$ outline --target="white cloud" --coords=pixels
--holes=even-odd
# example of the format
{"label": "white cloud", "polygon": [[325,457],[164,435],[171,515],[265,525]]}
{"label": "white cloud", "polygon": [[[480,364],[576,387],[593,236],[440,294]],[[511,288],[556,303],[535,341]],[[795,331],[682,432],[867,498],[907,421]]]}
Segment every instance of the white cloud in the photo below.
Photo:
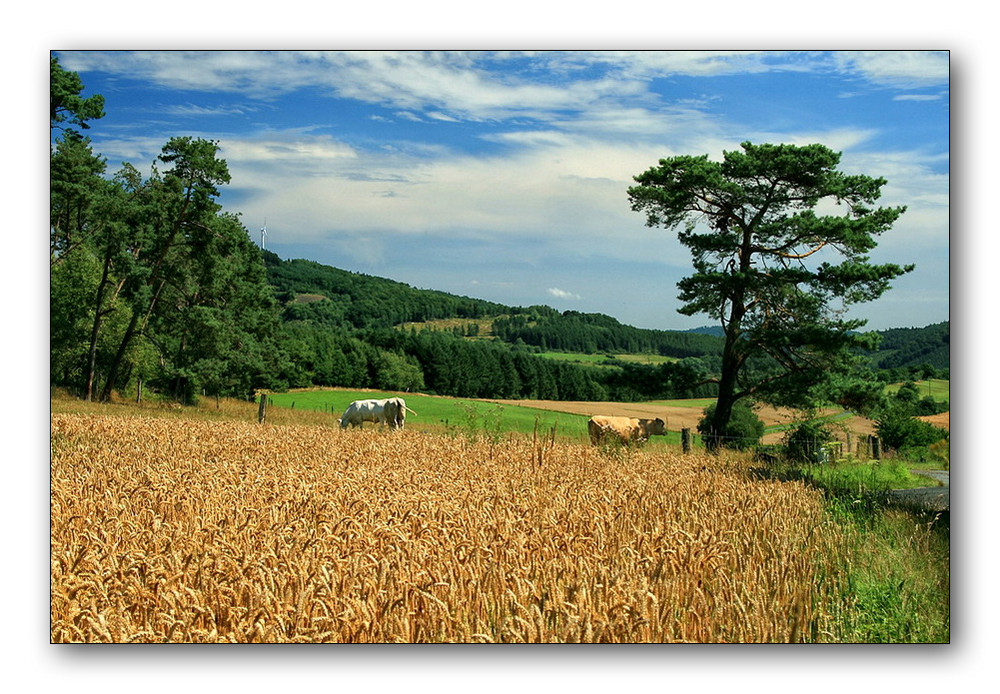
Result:
{"label": "white cloud", "polygon": [[[590,118],[619,120],[650,117],[646,111],[632,107],[631,113],[601,114],[599,110],[646,98],[651,106],[659,101],[649,90],[650,79],[677,75],[692,76],[837,69],[878,84],[906,88],[948,83],[948,53],[889,51],[862,52],[656,51],[541,52],[530,55],[546,70],[518,71],[515,64],[526,54],[481,52],[436,52],[160,51],[127,53],[89,51],[60,54],[64,66],[74,71],[101,70],[152,81],[171,88],[237,93],[249,98],[268,98],[306,87],[318,87],[345,98],[380,104],[413,118],[423,114],[434,119],[498,120],[521,116],[549,120],[567,112],[587,111]],[[505,71],[492,70],[497,61],[505,61]]]}
{"label": "white cloud", "polygon": [[557,288],[549,288],[547,291],[549,295],[559,299],[568,300],[580,300],[582,296]]}
{"label": "white cloud", "polygon": [[949,84],[949,53],[940,51],[847,51],[832,53],[834,62],[843,69],[858,74],[874,84],[890,87],[905,89]]}
{"label": "white cloud", "polygon": [[945,94],[901,94],[893,97],[893,100],[898,101],[939,101],[947,97]]}
{"label": "white cloud", "polygon": [[[838,71],[857,77],[856,82],[908,90],[894,98],[913,101],[930,97],[912,91],[942,85],[941,55],[910,55],[740,52],[724,53],[642,51],[623,53],[540,53],[545,70],[491,70],[503,55],[482,53],[142,53],[127,57],[91,52],[67,54],[63,65],[72,70],[97,69],[148,79],[167,86],[237,93],[248,103],[305,87],[386,107],[387,111],[367,116],[374,121],[414,121],[424,126],[405,126],[408,133],[461,120],[490,122],[482,137],[493,144],[489,155],[457,153],[441,145],[395,139],[344,141],[308,126],[286,131],[269,130],[255,135],[204,134],[220,141],[232,174],[231,189],[245,220],[268,219],[271,244],[324,244],[362,263],[377,264],[391,253],[394,243],[424,239],[461,248],[479,243],[491,262],[537,268],[552,297],[580,300],[580,296],[562,289],[574,280],[549,271],[554,259],[643,262],[673,269],[690,267],[690,257],[672,232],[644,227],[642,216],[630,211],[626,191],[634,176],[668,155],[705,153],[715,160],[744,140],[801,144],[820,142],[845,153],[843,164],[855,172],[887,176],[884,204],[908,204],[909,210],[884,242],[886,253],[941,246],[948,219],[947,174],[934,173],[947,153],[871,151],[882,132],[863,127],[754,131],[741,122],[739,111],[725,112],[709,89],[672,101],[651,91],[652,79],[675,75],[745,74],[774,70]],[[156,157],[165,140],[121,134],[113,140],[101,140],[100,151],[112,161],[117,154],[141,167]],[[204,107],[188,104],[174,107],[186,115]],[[534,287],[535,297],[546,290],[544,284]]]}

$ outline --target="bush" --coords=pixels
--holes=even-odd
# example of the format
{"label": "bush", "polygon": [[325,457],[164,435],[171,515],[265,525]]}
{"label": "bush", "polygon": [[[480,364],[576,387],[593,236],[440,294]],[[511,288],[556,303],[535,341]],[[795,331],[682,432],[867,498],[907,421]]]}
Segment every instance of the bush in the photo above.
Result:
{"label": "bush", "polygon": [[876,422],[876,429],[885,447],[897,450],[914,447],[925,447],[948,438],[948,431],[924,421],[915,418],[898,409],[893,408],[884,413]]}
{"label": "bush", "polygon": [[765,430],[765,425],[748,405],[738,402],[733,407],[731,417],[725,430],[721,432],[713,432],[710,423],[716,407],[714,402],[704,409],[704,415],[697,427],[698,432],[704,437],[717,436],[721,439],[718,444],[723,447],[738,450],[743,450],[757,446]]}
{"label": "bush", "polygon": [[834,433],[828,428],[816,420],[808,420],[800,423],[786,433],[784,440],[787,458],[793,461],[812,462],[820,462],[822,447],[834,440]]}

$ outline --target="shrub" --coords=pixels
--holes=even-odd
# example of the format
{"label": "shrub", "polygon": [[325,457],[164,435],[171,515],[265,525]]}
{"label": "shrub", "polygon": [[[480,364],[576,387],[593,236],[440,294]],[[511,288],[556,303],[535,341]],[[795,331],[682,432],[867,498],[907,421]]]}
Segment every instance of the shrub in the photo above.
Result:
{"label": "shrub", "polygon": [[927,422],[915,418],[896,408],[892,408],[884,413],[877,421],[876,428],[879,436],[886,447],[898,450],[911,447],[925,447],[947,438],[949,433],[940,427],[936,427]]}
{"label": "shrub", "polygon": [[757,446],[765,430],[765,425],[749,406],[738,401],[734,406],[728,425],[723,432],[714,432],[711,428],[711,422],[716,406],[715,402],[705,408],[703,417],[696,428],[702,436],[707,437],[714,433],[720,437],[720,445],[726,448],[738,450],[743,450]]}
{"label": "shrub", "polygon": [[784,440],[788,460],[808,462],[819,462],[821,458],[821,448],[835,439],[832,431],[817,420],[811,419],[800,423],[786,433]]}

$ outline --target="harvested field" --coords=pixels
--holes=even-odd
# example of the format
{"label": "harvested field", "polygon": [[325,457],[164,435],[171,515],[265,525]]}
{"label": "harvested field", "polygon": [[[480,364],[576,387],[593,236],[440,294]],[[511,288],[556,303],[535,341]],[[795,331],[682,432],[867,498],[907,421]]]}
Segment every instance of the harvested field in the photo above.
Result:
{"label": "harvested field", "polygon": [[917,417],[920,419],[933,425],[950,431],[950,411],[934,415]]}
{"label": "harvested field", "polygon": [[51,420],[51,641],[56,642],[786,642],[838,641],[838,617],[849,608],[843,530],[825,515],[820,493],[796,482],[750,479],[736,459],[596,448],[580,444],[486,439],[310,426],[53,413]]}

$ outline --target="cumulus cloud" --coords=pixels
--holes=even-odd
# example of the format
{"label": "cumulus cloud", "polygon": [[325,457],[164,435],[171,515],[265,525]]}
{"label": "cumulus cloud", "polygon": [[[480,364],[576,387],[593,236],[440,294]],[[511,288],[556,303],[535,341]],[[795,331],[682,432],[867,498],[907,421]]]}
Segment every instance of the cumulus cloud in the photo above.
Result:
{"label": "cumulus cloud", "polygon": [[863,77],[872,83],[883,86],[907,89],[948,84],[950,66],[948,53],[941,51],[847,51],[832,53],[832,59],[840,68]]}
{"label": "cumulus cloud", "polygon": [[549,288],[547,291],[549,295],[559,299],[568,300],[579,300],[582,298],[580,295],[557,288]]}
{"label": "cumulus cloud", "polygon": [[[309,112],[314,121],[283,130],[273,127],[236,133],[208,132],[203,136],[220,141],[233,178],[226,191],[247,220],[267,218],[276,243],[317,244],[371,265],[382,261],[404,242],[419,247],[479,249],[485,262],[525,267],[546,283],[529,288],[561,300],[580,301],[581,296],[559,287],[572,286],[573,276],[549,271],[558,264],[577,261],[659,263],[655,271],[690,267],[690,258],[671,232],[645,228],[642,217],[630,210],[625,191],[637,175],[665,156],[705,153],[715,160],[744,140],[801,144],[821,142],[845,154],[842,164],[850,170],[888,178],[883,204],[907,204],[899,232],[887,235],[887,249],[938,245],[948,217],[947,152],[885,151],[881,122],[867,127],[813,120],[764,120],[773,132],[752,127],[714,91],[716,82],[708,79],[691,91],[663,89],[664,78],[804,71],[848,76],[829,83],[844,91],[870,92],[872,86],[897,90],[885,98],[916,102],[947,96],[947,54],[812,53],[659,51],[615,52],[547,52],[532,54],[401,52],[279,52],[66,53],[59,56],[66,69],[103,71],[187,90],[180,105],[161,109],[167,116],[205,116],[205,129],[219,117],[279,107],[281,95],[304,88],[321,97],[356,100],[346,111],[363,113],[369,132],[334,129],[320,111]],[[118,130],[98,147],[112,161],[118,153],[140,166],[153,160],[166,140]],[[220,99],[240,104],[220,107],[193,104],[189,92],[199,90],[241,95]],[[474,144],[419,138],[448,129],[462,130]],[[379,106],[361,112],[357,102]]]}

